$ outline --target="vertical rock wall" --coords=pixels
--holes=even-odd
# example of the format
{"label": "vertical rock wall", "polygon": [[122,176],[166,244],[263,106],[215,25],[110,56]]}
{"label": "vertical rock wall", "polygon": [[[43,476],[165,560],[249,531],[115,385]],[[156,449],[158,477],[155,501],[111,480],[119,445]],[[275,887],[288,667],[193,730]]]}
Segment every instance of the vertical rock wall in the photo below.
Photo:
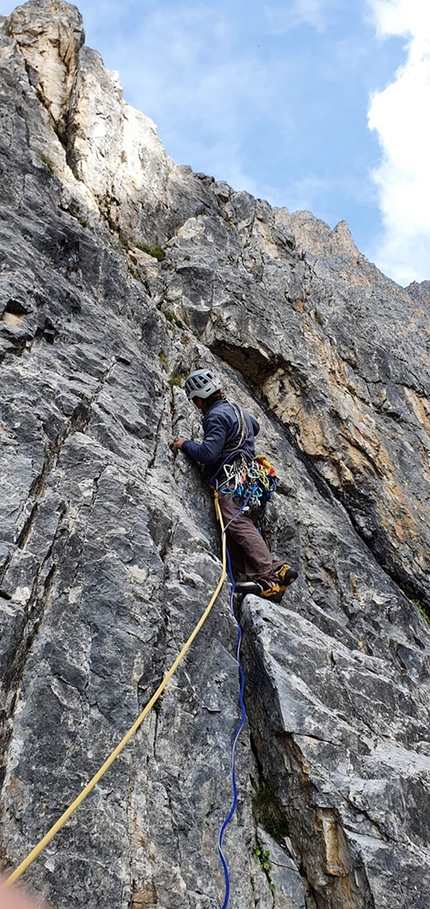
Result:
{"label": "vertical rock wall", "polygon": [[[428,548],[428,296],[426,285],[404,291],[383,276],[358,253],[345,224],[331,230],[307,213],[290,214],[174,164],[165,153],[152,122],[124,103],[117,75],[105,71],[99,55],[85,47],[81,15],[62,0],[32,0],[0,22],[0,300],[1,440],[0,645],[2,696],[1,858],[5,870],[17,865],[88,781],[145,705],[201,615],[220,576],[220,545],[211,499],[196,470],[168,449],[172,435],[199,435],[199,424],[180,387],[184,374],[204,361],[214,366],[229,392],[260,420],[262,445],[279,470],[279,490],[269,514],[272,548],[298,566],[301,574],[278,608],[248,597],[241,612],[248,721],[238,746],[239,808],[224,840],[231,877],[230,908],[269,909],[426,909],[429,889],[428,819],[430,774],[428,626],[417,607],[429,611]],[[24,883],[59,907],[126,907],[211,909],[223,904],[224,880],[217,853],[217,834],[231,803],[230,745],[239,718],[234,626],[226,589],[161,701],[97,788],[26,874]]]}

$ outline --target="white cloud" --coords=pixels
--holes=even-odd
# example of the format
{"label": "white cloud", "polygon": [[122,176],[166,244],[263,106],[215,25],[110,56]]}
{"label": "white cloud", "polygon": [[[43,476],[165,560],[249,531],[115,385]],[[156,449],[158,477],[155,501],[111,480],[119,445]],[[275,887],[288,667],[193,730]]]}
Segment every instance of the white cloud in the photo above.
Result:
{"label": "white cloud", "polygon": [[287,3],[283,0],[280,2],[269,2],[264,5],[264,13],[270,29],[273,34],[282,34],[300,25],[305,24],[311,25],[319,31],[323,31],[326,23],[326,16],[328,8],[336,4],[338,0],[291,0]]}
{"label": "white cloud", "polygon": [[402,284],[430,278],[430,131],[429,124],[430,100],[430,0],[370,0],[376,28],[381,38],[392,36],[406,36],[406,62],[396,72],[394,81],[383,90],[372,95],[368,116],[369,128],[377,132],[383,155],[381,164],[372,174],[377,187],[385,234],[372,256],[380,268]]}

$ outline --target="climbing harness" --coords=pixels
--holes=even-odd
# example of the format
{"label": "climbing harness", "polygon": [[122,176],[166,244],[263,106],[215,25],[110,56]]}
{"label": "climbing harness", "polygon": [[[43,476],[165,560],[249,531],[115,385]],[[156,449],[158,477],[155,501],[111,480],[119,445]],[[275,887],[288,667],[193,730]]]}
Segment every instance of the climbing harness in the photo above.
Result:
{"label": "climbing harness", "polygon": [[61,816],[48,832],[4,882],[5,885],[10,885],[19,879],[26,870],[44,849],[86,798],[106,772],[141,725],[147,715],[155,704],[186,654],[207,618],[222,588],[227,572],[227,563],[226,544],[223,521],[218,499],[217,492],[214,497],[215,511],[221,527],[222,551],[222,572],[216,588],[205,610],[190,636],[159,686],[139,716],[123,738],[97,772],[69,807]]}

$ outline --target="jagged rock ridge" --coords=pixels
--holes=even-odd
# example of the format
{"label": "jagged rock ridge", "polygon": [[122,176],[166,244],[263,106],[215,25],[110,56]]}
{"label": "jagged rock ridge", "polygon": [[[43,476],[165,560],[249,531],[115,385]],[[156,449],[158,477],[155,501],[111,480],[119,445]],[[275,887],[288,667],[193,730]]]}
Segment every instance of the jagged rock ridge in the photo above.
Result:
{"label": "jagged rock ridge", "polygon": [[[380,274],[357,250],[344,222],[332,231],[308,213],[291,214],[171,162],[149,120],[124,103],[118,79],[86,45],[80,13],[60,0],[33,0],[0,21],[1,207],[0,313],[2,541],[0,545],[0,596],[3,727],[2,746],[1,844],[4,867],[15,866],[65,808],[131,724],[203,611],[220,574],[219,543],[209,494],[192,468],[169,451],[170,437],[181,432],[197,436],[200,427],[179,386],[181,377],[201,362],[212,363],[229,389],[261,422],[265,450],[279,468],[279,492],[270,514],[273,549],[299,566],[301,575],[278,609],[248,597],[242,615],[249,729],[239,744],[240,806],[224,843],[231,872],[231,909],[364,909],[425,909],[429,884],[429,633],[417,607],[429,611],[428,551],[429,520],[428,283],[403,290]],[[160,705],[85,805],[26,874],[26,882],[58,907],[217,907],[224,891],[215,840],[230,803],[230,741],[238,719],[234,629],[226,591]],[[271,853],[271,868],[263,868],[253,850],[256,839]]]}

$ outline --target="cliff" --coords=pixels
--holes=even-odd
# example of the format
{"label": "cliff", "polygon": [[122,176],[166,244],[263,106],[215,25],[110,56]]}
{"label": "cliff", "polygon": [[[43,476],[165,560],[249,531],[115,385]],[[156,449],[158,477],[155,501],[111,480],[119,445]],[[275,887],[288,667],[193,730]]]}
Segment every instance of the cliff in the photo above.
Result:
{"label": "cliff", "polygon": [[[292,214],[170,161],[151,121],[124,102],[117,75],[106,71],[99,54],[85,46],[81,14],[62,0],[31,0],[0,22],[0,246],[1,491],[0,600],[2,688],[1,861],[6,872],[18,864],[76,796],[139,714],[197,622],[221,574],[220,546],[210,493],[186,458],[172,455],[168,442],[178,434],[199,438],[199,422],[181,387],[185,374],[204,363],[213,366],[231,396],[247,407],[261,423],[261,444],[279,473],[278,493],[271,506],[269,528],[273,551],[299,568],[299,577],[278,607],[248,596],[241,611],[248,722],[238,743],[239,806],[223,842],[231,876],[230,909],[427,909],[430,883],[428,832],[430,776],[429,701],[430,529],[429,282],[402,290],[360,255],[344,222],[332,230],[306,212]],[[24,883],[58,909],[214,909],[222,904],[224,880],[217,852],[217,834],[231,804],[230,747],[239,716],[234,624],[226,587],[196,641],[159,703],[102,781],[26,874]]]}

